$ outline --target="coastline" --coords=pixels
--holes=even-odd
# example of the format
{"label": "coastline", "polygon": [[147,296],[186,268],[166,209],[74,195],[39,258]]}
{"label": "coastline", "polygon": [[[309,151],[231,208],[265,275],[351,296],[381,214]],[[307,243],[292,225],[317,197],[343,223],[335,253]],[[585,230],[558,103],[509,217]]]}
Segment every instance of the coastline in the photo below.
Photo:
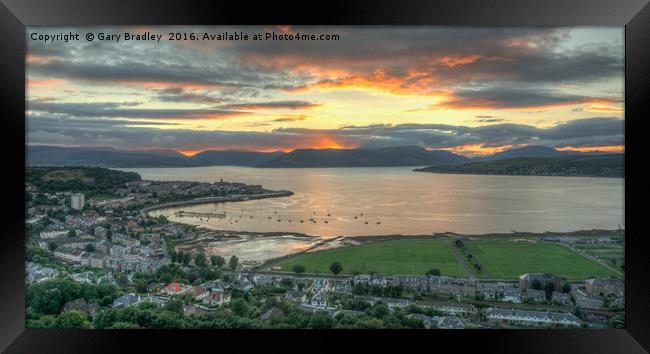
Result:
{"label": "coastline", "polygon": [[285,190],[275,192],[259,194],[216,197],[209,197],[197,198],[188,200],[171,202],[153,205],[140,210],[141,215],[147,216],[151,211],[173,207],[192,205],[229,202],[234,202],[259,199],[282,197],[290,196],[294,194],[293,192]]}

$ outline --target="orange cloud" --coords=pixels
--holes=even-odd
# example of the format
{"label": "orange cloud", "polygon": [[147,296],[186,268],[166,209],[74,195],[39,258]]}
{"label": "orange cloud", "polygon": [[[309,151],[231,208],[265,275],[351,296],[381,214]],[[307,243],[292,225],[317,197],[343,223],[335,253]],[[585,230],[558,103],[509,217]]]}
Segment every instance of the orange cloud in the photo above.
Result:
{"label": "orange cloud", "polygon": [[26,85],[28,89],[38,87],[48,87],[55,86],[59,85],[63,83],[63,80],[55,79],[45,79],[41,80],[33,79],[28,79]]}
{"label": "orange cloud", "polygon": [[511,61],[512,59],[506,57],[486,56],[476,54],[474,55],[461,56],[459,55],[451,55],[437,58],[430,63],[433,65],[443,65],[449,68],[453,68],[457,66],[467,65],[472,64],[480,60],[485,61]]}
{"label": "orange cloud", "polygon": [[611,153],[624,152],[626,147],[623,145],[614,145],[612,146],[602,146],[580,147],[576,147],[570,146],[559,148],[556,150],[564,151],[568,150],[572,151],[587,152],[599,151],[604,152],[613,152]]}
{"label": "orange cloud", "polygon": [[514,148],[522,147],[518,145],[505,145],[496,147],[492,146],[486,146],[483,144],[468,144],[446,148],[439,148],[433,149],[429,148],[428,150],[438,150],[451,151],[455,153],[466,155],[488,155],[500,152]]}

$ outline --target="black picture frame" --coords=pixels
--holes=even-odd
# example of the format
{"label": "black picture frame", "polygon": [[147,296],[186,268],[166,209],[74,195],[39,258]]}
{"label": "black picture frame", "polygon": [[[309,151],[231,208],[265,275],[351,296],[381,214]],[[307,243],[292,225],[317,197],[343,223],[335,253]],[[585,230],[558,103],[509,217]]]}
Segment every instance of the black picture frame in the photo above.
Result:
{"label": "black picture frame", "polygon": [[[650,326],[648,290],[650,285],[647,235],[642,225],[644,193],[648,189],[642,176],[644,136],[648,125],[645,114],[650,94],[650,9],[647,0],[608,1],[604,0],[513,0],[399,1],[254,2],[236,1],[183,1],[151,0],[123,3],[105,0],[26,1],[3,0],[0,9],[0,52],[2,117],[5,128],[2,135],[4,195],[3,229],[0,247],[0,348],[9,353],[130,351],[136,347],[146,348],[147,352],[184,350],[197,344],[206,345],[209,351],[240,350],[255,347],[268,351],[329,351],[356,348],[368,352],[375,350],[437,350],[460,350],[465,347],[502,352],[633,353],[650,351]],[[24,217],[25,119],[25,26],[42,25],[90,26],[97,25],[191,25],[244,24],[449,25],[503,26],[625,26],[625,129],[626,163],[625,190],[626,258],[626,328],[619,330],[494,330],[440,331],[298,331],[206,331],[184,330],[162,331],[140,330],[25,330],[24,285]]]}

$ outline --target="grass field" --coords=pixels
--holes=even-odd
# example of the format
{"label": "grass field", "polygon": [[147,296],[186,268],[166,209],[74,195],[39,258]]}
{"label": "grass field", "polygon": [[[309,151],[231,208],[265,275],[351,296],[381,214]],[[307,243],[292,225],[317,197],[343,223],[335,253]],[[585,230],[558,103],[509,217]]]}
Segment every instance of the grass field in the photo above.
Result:
{"label": "grass field", "polygon": [[466,247],[479,261],[485,270],[478,274],[480,278],[508,279],[514,279],[523,273],[546,272],[555,274],[571,280],[582,280],[592,277],[605,277],[619,274],[595,262],[577,254],[573,251],[561,245],[538,242],[534,243],[522,242],[514,242],[510,240],[478,240],[466,242]]}
{"label": "grass field", "polygon": [[451,251],[446,241],[441,239],[433,240],[403,240],[385,241],[298,255],[277,263],[285,271],[291,272],[294,265],[301,265],[305,267],[307,273],[331,274],[329,268],[330,264],[336,261],[340,262],[343,268],[342,274],[351,274],[356,271],[362,273],[378,272],[391,275],[398,274],[423,275],[430,269],[435,268],[439,269],[444,276],[466,277],[467,275]]}
{"label": "grass field", "polygon": [[[577,248],[591,255],[600,259],[613,266],[617,267],[624,263],[624,246],[617,244],[580,244],[575,246]],[[615,263],[611,263],[613,259]]]}

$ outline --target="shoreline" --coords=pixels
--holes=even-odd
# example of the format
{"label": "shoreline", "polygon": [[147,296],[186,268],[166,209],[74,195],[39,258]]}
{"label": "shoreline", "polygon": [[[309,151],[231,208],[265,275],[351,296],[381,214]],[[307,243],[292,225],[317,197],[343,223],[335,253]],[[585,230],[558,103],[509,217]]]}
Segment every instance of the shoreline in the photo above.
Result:
{"label": "shoreline", "polygon": [[142,209],[139,212],[145,216],[149,216],[149,212],[156,210],[165,209],[173,207],[193,205],[206,204],[243,201],[290,196],[294,194],[293,192],[286,190],[260,194],[217,197],[209,197],[197,198],[188,200],[171,202],[153,205]]}

